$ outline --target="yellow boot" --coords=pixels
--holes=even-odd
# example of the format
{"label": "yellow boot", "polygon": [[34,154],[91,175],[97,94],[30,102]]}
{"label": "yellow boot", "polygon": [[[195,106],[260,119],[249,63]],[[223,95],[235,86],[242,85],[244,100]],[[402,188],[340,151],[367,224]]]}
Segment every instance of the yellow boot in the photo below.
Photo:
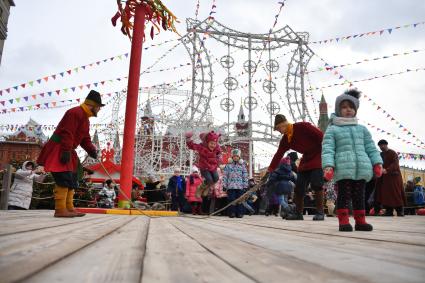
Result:
{"label": "yellow boot", "polygon": [[77,212],[79,211],[75,210],[73,203],[74,197],[75,192],[74,189],[68,189],[68,191],[66,201],[66,208],[68,211],[68,212],[72,213],[74,217],[80,217],[85,216],[85,213]]}
{"label": "yellow boot", "polygon": [[55,212],[54,217],[74,217],[74,215],[67,210],[66,207],[66,203],[68,191],[68,188],[55,185],[54,191],[55,205]]}

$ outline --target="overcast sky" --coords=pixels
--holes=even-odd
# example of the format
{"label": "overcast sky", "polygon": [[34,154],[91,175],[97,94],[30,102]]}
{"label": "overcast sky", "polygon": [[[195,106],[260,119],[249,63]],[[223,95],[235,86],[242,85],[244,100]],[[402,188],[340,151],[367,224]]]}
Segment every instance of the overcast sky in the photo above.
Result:
{"label": "overcast sky", "polygon": [[[124,53],[129,52],[130,42],[117,28],[112,26],[110,20],[116,11],[116,1],[110,0],[71,1],[57,0],[16,1],[16,7],[12,7],[8,27],[8,34],[0,67],[0,90]],[[276,29],[288,24],[294,31],[307,31],[310,35],[310,41],[315,41],[373,31],[425,21],[425,0],[392,1],[382,0],[335,1],[327,0],[288,0],[282,11]],[[424,112],[425,106],[425,70],[354,84],[366,95],[372,99],[421,140],[425,142]],[[351,63],[365,59],[425,49],[425,24],[413,28],[402,28],[389,34],[387,30],[381,36],[366,36],[337,43],[311,44],[311,49],[331,65]],[[216,0],[215,18],[225,25],[239,31],[255,33],[268,33],[279,7],[278,1],[262,0]],[[126,76],[128,72],[128,60],[124,56],[122,60],[109,61],[74,74],[15,91],[0,96],[0,101]],[[413,54],[391,57],[387,59],[355,65],[339,69],[340,73],[349,80],[363,79],[403,71],[407,69],[425,68],[425,50]],[[360,104],[358,116],[363,123],[367,122],[404,139],[419,143],[363,97]],[[41,124],[57,124],[66,108],[7,114],[0,114],[0,124],[23,124],[31,117]],[[181,35],[186,33],[185,18],[195,17],[195,0],[163,1],[181,21],[177,28]],[[141,86],[149,86],[162,82],[169,82],[190,76],[191,68],[186,66],[170,72],[158,72],[141,76]],[[180,44],[151,69],[164,69],[191,61]],[[425,154],[425,150],[402,142],[398,139],[369,128],[375,140],[387,138],[390,147],[398,151]],[[146,69],[178,42],[174,41],[155,48],[150,48],[143,53],[142,70]],[[317,72],[309,75],[312,86],[317,87],[343,82],[329,72]],[[27,102],[20,101],[20,105],[32,105],[38,103],[85,97],[88,91],[77,88],[76,92],[53,97],[40,98]],[[322,89],[332,112],[335,98],[348,87],[348,85]],[[126,80],[119,82],[108,83],[96,89],[104,93],[117,91],[126,86]],[[220,123],[227,120],[227,114],[218,108],[220,99],[213,99],[211,103],[216,121]],[[162,32],[153,39],[147,39],[145,46],[177,38],[177,34]],[[207,18],[213,0],[201,0],[198,19]],[[91,123],[110,123],[110,107],[100,116]],[[324,65],[316,56],[311,59],[308,69],[313,70]],[[235,116],[239,109],[242,93],[235,97],[236,108],[230,115]],[[219,49],[211,49],[211,54],[218,58],[224,55]],[[260,155],[269,154],[273,149],[267,148],[256,151]],[[424,162],[409,162],[410,165],[425,168]],[[13,106],[7,103],[1,109],[19,106],[15,101]],[[321,93],[317,91],[312,93],[316,101]],[[281,101],[282,112],[285,108],[285,101]],[[190,91],[190,83],[182,87]],[[267,158],[260,156],[263,164]],[[242,71],[235,69],[235,73]]]}

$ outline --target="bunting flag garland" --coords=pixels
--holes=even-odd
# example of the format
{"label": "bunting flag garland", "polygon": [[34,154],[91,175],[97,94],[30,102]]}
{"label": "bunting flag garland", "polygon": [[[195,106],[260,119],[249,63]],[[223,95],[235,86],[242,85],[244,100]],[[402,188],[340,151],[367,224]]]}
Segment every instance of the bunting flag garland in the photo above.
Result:
{"label": "bunting flag garland", "polygon": [[373,106],[377,107],[377,110],[381,111],[385,116],[388,119],[392,122],[396,124],[400,130],[402,130],[406,135],[410,136],[415,139],[415,141],[419,143],[422,148],[425,148],[425,143],[412,133],[412,131],[411,131],[405,127],[390,114],[380,106],[373,101],[370,97],[365,94],[362,94],[364,98],[366,98]]}
{"label": "bunting flag garland", "polygon": [[[367,125],[372,129],[380,133],[380,134],[384,134],[388,136],[396,139],[408,145],[412,145],[420,149],[425,149],[425,145],[421,145],[420,142],[418,143],[413,142],[405,139],[392,133],[385,130],[366,121],[362,120],[361,121],[361,122]],[[416,137],[412,134],[411,135],[412,137]]]}
{"label": "bunting flag garland", "polygon": [[354,84],[347,79],[337,70],[334,69],[336,68],[331,67],[331,65],[326,62],[323,58],[316,53],[313,54],[320,59],[324,64],[325,70],[328,71],[333,75],[339,77],[337,78],[344,81],[343,85],[344,84],[349,84],[349,88],[350,87]]}
{"label": "bunting flag garland", "polygon": [[421,154],[409,153],[397,152],[398,156],[400,160],[410,160],[421,161],[425,161],[425,155]]}
{"label": "bunting flag garland", "polygon": [[[209,36],[209,31],[208,31],[215,19],[215,17],[213,16],[216,12],[216,8],[217,8],[216,4],[216,0],[213,0],[212,3],[207,21],[207,26],[205,32],[204,32],[201,40],[200,41],[200,48],[196,50],[196,56],[197,58],[195,68],[195,72],[200,68],[202,64],[202,60],[201,53],[204,52],[208,52],[205,48],[205,44],[206,40]],[[190,29],[189,32],[191,32]]]}
{"label": "bunting flag garland", "polygon": [[[2,124],[4,125],[0,125],[0,130],[3,131],[14,132],[20,130],[39,131],[52,131],[56,129],[57,125],[50,124],[39,124],[36,126],[30,126],[26,124]],[[114,125],[110,123],[90,123],[91,127],[98,128],[100,127],[109,128],[113,127]],[[65,105],[67,106],[74,105],[75,103],[71,104]]]}
{"label": "bunting flag garland", "polygon": [[348,83],[350,83],[350,86],[352,86],[352,83],[355,83],[367,81],[384,78],[397,75],[403,74],[411,72],[425,71],[425,68],[417,68],[415,69],[406,69],[406,70],[394,73],[387,74],[379,76],[370,77],[370,78],[361,79],[350,81],[345,80],[343,83],[337,83],[324,86],[316,87],[311,87],[307,90],[317,90],[327,88],[344,85]]}
{"label": "bunting flag garland", "polygon": [[[411,136],[422,145],[425,145],[425,143],[414,135],[413,136],[412,131],[411,131],[401,125],[401,123],[399,122],[390,114],[380,106],[375,103],[371,98],[364,94],[362,96],[368,98],[368,101],[372,103],[373,106],[377,106],[377,110],[380,110],[385,115],[387,119],[389,119],[393,122],[394,122],[402,129],[404,133],[406,133]],[[344,81],[343,85],[344,84],[348,82],[350,87],[353,86],[353,83],[347,80],[343,75],[336,71],[332,71],[335,69],[333,68],[332,68],[328,71],[331,71],[333,75],[337,75],[339,79],[343,79]],[[331,66],[322,58],[316,53],[315,54],[321,61],[325,63],[325,66]],[[418,71],[425,70],[425,68],[420,68],[413,70],[414,71]],[[405,73],[413,71],[409,69],[408,69],[405,71],[399,73]],[[385,75],[381,77],[386,77],[390,75]],[[378,77],[373,77],[375,78],[371,78],[371,79],[380,78]],[[322,88],[317,88],[320,89]]]}
{"label": "bunting flag garland", "polygon": [[[7,93],[8,94],[14,91],[18,91],[19,89],[23,89],[49,82],[49,80],[55,80],[58,78],[62,78],[66,76],[70,76],[82,70],[86,70],[87,68],[99,66],[99,65],[116,60],[121,60],[124,58],[128,58],[129,53],[124,53],[119,55],[118,55],[99,60],[91,63],[76,67],[70,68],[61,72],[43,77],[38,79],[19,84],[15,86],[6,88],[0,90],[0,96]],[[142,49],[146,50],[153,47],[160,46],[167,43],[176,41],[179,39],[172,39],[156,44],[152,44]]]}
{"label": "bunting flag garland", "polygon": [[319,44],[334,43],[338,43],[343,41],[346,40],[365,37],[366,36],[375,36],[379,35],[380,36],[384,34],[384,33],[388,34],[392,34],[392,32],[403,28],[416,28],[417,26],[424,25],[425,21],[421,21],[423,22],[412,23],[414,24],[408,24],[400,26],[389,28],[385,28],[380,30],[361,33],[359,34],[349,35],[347,36],[337,37],[329,39],[310,42],[310,44]]}
{"label": "bunting flag garland", "polygon": [[[38,110],[57,108],[67,107],[68,106],[78,104],[83,102],[83,98],[79,98],[75,99],[69,99],[58,101],[42,102],[32,105],[23,106],[19,106],[11,108],[0,109],[0,115],[3,114],[13,113],[20,112]],[[117,94],[120,92],[115,92],[113,93],[101,94],[101,96],[106,96],[111,97],[112,94]],[[109,104],[110,100],[104,104]],[[59,102],[62,105],[58,105]],[[65,104],[65,103],[69,103],[70,104]]]}
{"label": "bunting flag garland", "polygon": [[[312,90],[309,91],[310,88],[311,90],[311,83],[309,75],[307,74],[306,76],[309,87],[309,88],[306,90],[310,92],[310,94],[306,93],[305,94],[306,97],[310,97],[310,98],[312,102],[314,114],[317,119],[318,119],[319,116],[317,112],[317,106],[319,105],[320,101],[315,98]],[[322,93],[323,95],[323,90]]]}
{"label": "bunting flag garland", "polygon": [[[40,84],[42,83],[46,83],[51,79],[56,80],[56,78],[61,78],[65,76],[70,76],[73,74],[77,73],[81,70],[85,70],[90,67],[95,67],[107,62],[116,59],[122,60],[124,56],[126,58],[127,58],[129,54],[127,53],[123,53],[125,54],[122,54],[105,59],[101,60],[88,64],[72,68],[62,72],[44,77],[33,81],[25,82],[27,83],[22,83],[13,87],[11,87],[0,90],[0,96],[4,95],[2,94],[10,93],[12,90],[17,91],[18,89],[22,89],[35,86]],[[37,82],[37,84],[34,83]]]}
{"label": "bunting flag garland", "polygon": [[327,70],[327,71],[332,70],[336,68],[341,68],[353,65],[356,65],[364,63],[376,61],[384,59],[386,59],[398,56],[408,55],[424,51],[425,49],[415,49],[410,51],[398,53],[393,53],[392,55],[388,55],[379,57],[372,58],[368,58],[358,61],[352,63],[348,63],[340,65],[328,66],[317,68],[317,69],[305,72],[306,74],[309,73],[317,72]]}
{"label": "bunting flag garland", "polygon": [[195,18],[197,21],[199,12],[200,4],[200,0],[197,0],[196,8],[195,13]]}
{"label": "bunting flag garland", "polygon": [[[103,85],[107,83],[112,83],[118,81],[122,81],[128,77],[122,77],[120,78],[113,79],[97,82],[93,82],[85,84],[82,84],[78,86],[73,86],[66,88],[53,91],[50,91],[37,94],[28,95],[7,100],[0,101],[0,103],[3,107],[7,103],[11,105],[15,102],[19,103],[21,99],[23,99],[28,102],[31,97],[35,101],[38,97],[43,98],[47,96],[51,97],[55,93],[57,95],[66,94],[72,91],[73,92],[86,88],[90,89],[92,86],[96,87],[99,85]],[[148,71],[148,69],[141,73],[141,75],[144,74],[158,72],[162,72],[171,70],[175,70],[184,67],[192,65],[189,61],[188,63],[181,64],[171,67],[163,69],[154,70]],[[150,66],[153,67],[154,65]]]}
{"label": "bunting flag garland", "polygon": [[276,27],[278,20],[279,17],[284,6],[284,2],[287,0],[284,0],[277,3],[280,4],[278,13],[273,17],[275,17],[275,21],[274,22],[271,30],[272,30]]}

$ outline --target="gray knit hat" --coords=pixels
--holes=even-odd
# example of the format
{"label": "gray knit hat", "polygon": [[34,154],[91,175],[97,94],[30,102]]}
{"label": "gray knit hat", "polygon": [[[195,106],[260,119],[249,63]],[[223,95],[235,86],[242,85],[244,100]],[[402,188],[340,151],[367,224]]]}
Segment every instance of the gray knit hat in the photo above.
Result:
{"label": "gray knit hat", "polygon": [[340,105],[343,101],[347,100],[353,103],[356,113],[356,115],[359,107],[359,100],[361,92],[355,89],[351,89],[346,91],[342,94],[337,97],[335,103],[335,112],[338,117],[342,116],[341,115],[340,109]]}

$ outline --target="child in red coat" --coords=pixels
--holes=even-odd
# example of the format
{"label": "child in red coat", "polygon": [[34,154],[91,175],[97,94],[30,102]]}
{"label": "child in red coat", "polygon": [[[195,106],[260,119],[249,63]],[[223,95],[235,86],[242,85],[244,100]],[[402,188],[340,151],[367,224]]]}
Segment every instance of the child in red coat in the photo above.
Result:
{"label": "child in red coat", "polygon": [[198,172],[198,168],[194,167],[193,166],[192,173],[190,176],[186,177],[186,198],[189,203],[190,203],[192,210],[192,214],[201,214],[201,208],[202,198],[196,196],[196,192],[198,187],[202,184],[202,179],[199,174]]}
{"label": "child in red coat", "polygon": [[207,196],[211,187],[219,180],[219,176],[217,172],[217,168],[219,165],[221,158],[221,150],[218,141],[220,134],[215,133],[214,131],[209,131],[211,132],[199,134],[202,141],[202,144],[197,144],[192,141],[191,138],[194,134],[191,132],[186,132],[186,142],[189,149],[195,150],[198,152],[199,156],[198,166],[200,170],[201,174],[204,179],[204,183],[200,186],[198,188],[196,192],[197,197],[203,196]]}

